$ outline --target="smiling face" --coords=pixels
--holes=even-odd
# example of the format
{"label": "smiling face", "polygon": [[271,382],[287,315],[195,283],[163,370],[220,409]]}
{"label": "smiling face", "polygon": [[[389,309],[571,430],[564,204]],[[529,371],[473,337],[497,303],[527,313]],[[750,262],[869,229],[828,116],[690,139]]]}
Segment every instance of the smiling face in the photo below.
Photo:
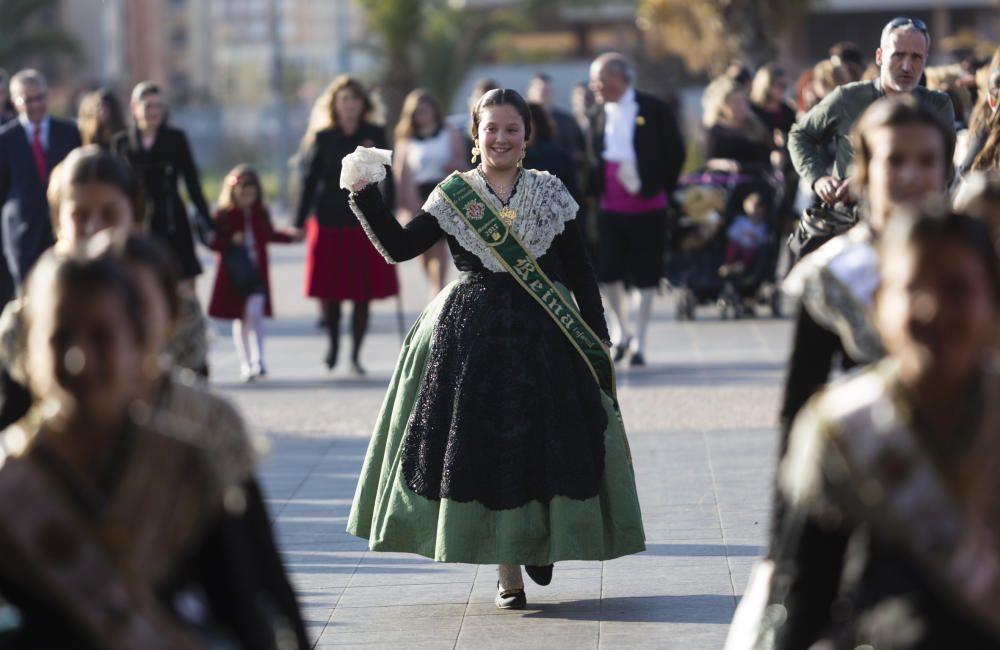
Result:
{"label": "smiling face", "polygon": [[476,143],[482,155],[484,166],[499,170],[508,170],[517,166],[525,144],[525,123],[517,109],[513,104],[491,105],[480,110],[480,119],[477,131]]}
{"label": "smiling face", "polygon": [[880,77],[883,89],[890,92],[910,92],[915,89],[923,73],[928,52],[928,40],[924,33],[913,27],[904,27],[890,33],[883,44],[876,52],[876,63],[880,68]]}
{"label": "smiling face", "polygon": [[919,121],[895,126],[884,126],[871,131],[866,138],[871,154],[868,170],[868,181],[866,190],[869,202],[871,225],[877,231],[881,230],[890,214],[897,208],[944,191],[947,168],[945,153],[946,146],[942,134],[931,125]]}
{"label": "smiling face", "polygon": [[953,385],[964,380],[973,372],[995,328],[996,310],[988,274],[980,256],[958,241],[949,239],[894,251],[883,257],[881,286],[876,309],[876,322],[889,354],[900,362],[902,374],[913,382],[932,376]]}

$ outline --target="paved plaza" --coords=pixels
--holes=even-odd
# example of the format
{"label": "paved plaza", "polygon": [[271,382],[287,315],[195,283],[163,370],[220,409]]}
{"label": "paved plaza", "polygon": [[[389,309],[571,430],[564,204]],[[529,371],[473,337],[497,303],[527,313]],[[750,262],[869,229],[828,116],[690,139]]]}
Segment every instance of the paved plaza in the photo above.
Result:
{"label": "paved plaza", "polygon": [[[787,320],[720,321],[713,309],[702,310],[696,323],[675,322],[668,296],[657,299],[646,368],[619,372],[620,400],[632,447],[647,537],[647,552],[604,563],[569,562],[557,564],[552,585],[540,588],[525,578],[529,608],[523,612],[499,611],[494,606],[496,567],[440,564],[411,555],[370,553],[365,543],[344,531],[362,459],[400,344],[395,301],[377,303],[362,359],[369,375],[359,380],[347,375],[348,337],[342,338],[340,367],[329,374],[322,365],[326,336],[316,327],[317,305],[303,298],[302,246],[271,247],[277,320],[269,322],[267,353],[270,377],[253,385],[241,385],[227,324],[217,323],[212,359],[213,385],[239,405],[253,431],[266,437],[271,447],[262,462],[261,475],[279,538],[316,647],[453,648],[657,648],[711,650],[722,647],[729,621],[765,538],[776,440],[776,413],[790,329]],[[410,324],[428,297],[416,263],[400,265],[404,322]],[[207,292],[214,271],[209,264],[199,288]]]}

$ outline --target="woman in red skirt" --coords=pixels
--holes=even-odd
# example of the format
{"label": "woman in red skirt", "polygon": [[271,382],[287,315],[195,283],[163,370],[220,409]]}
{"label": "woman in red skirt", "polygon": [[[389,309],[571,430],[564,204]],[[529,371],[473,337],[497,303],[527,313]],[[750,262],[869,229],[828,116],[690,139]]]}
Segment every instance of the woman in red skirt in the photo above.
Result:
{"label": "woman in red skirt", "polygon": [[[263,199],[263,191],[258,174],[249,165],[239,165],[227,174],[213,220],[216,234],[211,246],[217,251],[217,272],[208,311],[210,316],[233,321],[232,333],[241,367],[241,378],[245,383],[267,374],[263,357],[264,339],[264,318],[273,316],[269,277],[269,268],[267,246],[269,242],[291,242],[298,239],[297,233],[275,230]],[[241,247],[247,250],[242,262],[248,262],[253,269],[241,269],[234,275],[224,257]]]}
{"label": "woman in red skirt", "polygon": [[[296,220],[297,228],[305,226],[307,243],[306,294],[321,301],[330,344],[325,359],[327,368],[332,369],[336,363],[339,345],[340,303],[344,300],[354,304],[351,323],[352,344],[351,369],[356,376],[365,374],[358,360],[362,341],[367,329],[370,301],[398,294],[398,284],[395,269],[387,263],[371,243],[348,206],[348,191],[340,188],[341,160],[359,146],[387,148],[388,144],[383,128],[373,123],[374,104],[359,80],[343,75],[336,78],[316,102],[303,143],[305,175]],[[388,173],[383,189],[389,204],[394,205],[392,175]]]}

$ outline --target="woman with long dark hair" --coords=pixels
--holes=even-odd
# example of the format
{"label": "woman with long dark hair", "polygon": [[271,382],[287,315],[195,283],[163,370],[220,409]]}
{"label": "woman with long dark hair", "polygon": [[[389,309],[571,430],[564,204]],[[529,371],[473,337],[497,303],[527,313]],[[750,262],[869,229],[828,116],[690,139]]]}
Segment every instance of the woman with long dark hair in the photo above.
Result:
{"label": "woman with long dark hair", "polygon": [[126,124],[121,102],[113,92],[107,89],[101,89],[85,94],[80,102],[77,123],[80,130],[83,145],[95,144],[105,149],[110,149],[113,145],[115,136],[126,129]]}

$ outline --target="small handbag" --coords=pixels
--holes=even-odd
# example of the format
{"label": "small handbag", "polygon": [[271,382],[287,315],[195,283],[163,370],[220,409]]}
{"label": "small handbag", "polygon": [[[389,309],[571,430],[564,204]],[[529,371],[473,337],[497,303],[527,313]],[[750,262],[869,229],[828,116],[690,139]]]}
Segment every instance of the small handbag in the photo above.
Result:
{"label": "small handbag", "polygon": [[787,244],[791,254],[793,262],[800,259],[831,239],[845,232],[858,223],[859,217],[856,208],[838,209],[824,204],[819,207],[809,208],[805,210],[795,230],[789,237]]}
{"label": "small handbag", "polygon": [[262,292],[264,288],[262,276],[256,263],[252,260],[246,247],[242,245],[231,244],[221,254],[221,264],[236,291],[244,298],[254,294]]}

